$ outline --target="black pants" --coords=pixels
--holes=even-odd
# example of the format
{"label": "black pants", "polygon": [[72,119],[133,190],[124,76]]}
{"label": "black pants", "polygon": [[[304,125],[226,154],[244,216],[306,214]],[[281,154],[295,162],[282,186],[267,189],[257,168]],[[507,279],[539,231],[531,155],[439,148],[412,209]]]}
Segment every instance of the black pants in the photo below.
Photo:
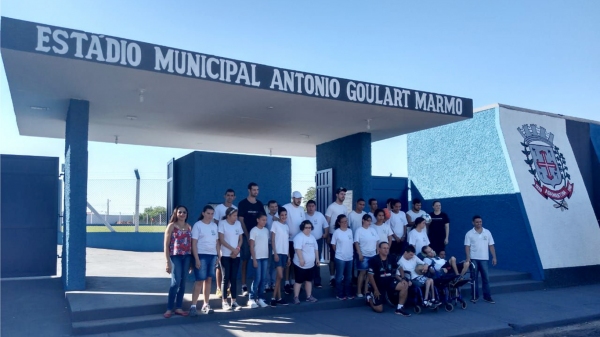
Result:
{"label": "black pants", "polygon": [[222,256],[221,259],[221,268],[223,276],[222,281],[221,287],[222,291],[222,300],[227,300],[227,285],[231,285],[231,296],[233,300],[237,297],[237,277],[240,264],[240,257],[236,258],[226,257]]}

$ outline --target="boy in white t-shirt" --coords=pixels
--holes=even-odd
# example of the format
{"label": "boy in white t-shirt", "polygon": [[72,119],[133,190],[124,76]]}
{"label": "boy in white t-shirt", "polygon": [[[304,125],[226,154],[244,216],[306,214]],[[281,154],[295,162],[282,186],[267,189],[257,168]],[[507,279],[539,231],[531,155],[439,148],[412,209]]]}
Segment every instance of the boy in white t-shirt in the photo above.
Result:
{"label": "boy in white t-shirt", "polygon": [[269,230],[266,228],[267,218],[266,214],[259,214],[257,217],[257,226],[251,229],[249,237],[249,243],[253,266],[256,270],[255,277],[251,285],[251,289],[248,304],[249,308],[265,307],[269,306],[264,302],[264,295],[265,285],[267,281],[269,254],[269,249],[268,245],[269,241]]}
{"label": "boy in white t-shirt", "polygon": [[[432,279],[422,275],[427,272],[428,266],[420,259],[415,254],[415,250],[413,246],[409,245],[404,253],[398,262],[399,268],[396,274],[403,278],[410,279],[411,283],[418,287],[425,287],[424,302],[424,306],[428,308],[434,308],[442,304],[435,297],[434,283]],[[409,271],[410,275],[410,278],[404,273]]]}

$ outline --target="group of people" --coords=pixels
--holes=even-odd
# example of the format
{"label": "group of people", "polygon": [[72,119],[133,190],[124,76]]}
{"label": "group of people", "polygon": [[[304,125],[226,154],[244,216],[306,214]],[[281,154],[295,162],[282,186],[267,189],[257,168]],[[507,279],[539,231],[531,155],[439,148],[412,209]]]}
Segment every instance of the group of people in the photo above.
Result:
{"label": "group of people", "polygon": [[[249,295],[248,308],[288,305],[282,294],[293,294],[293,304],[300,304],[300,293],[303,284],[307,302],[318,302],[312,294],[313,287],[322,288],[320,258],[324,248],[329,247],[330,284],[339,300],[362,298],[377,312],[382,312],[383,298],[398,296],[397,314],[411,316],[403,309],[410,284],[425,288],[425,307],[434,307],[440,304],[433,289],[433,278],[452,273],[458,281],[471,267],[482,274],[484,300],[492,303],[487,275],[488,245],[496,264],[496,257],[491,233],[482,227],[481,217],[473,217],[474,228],[465,237],[466,260],[459,264],[454,256],[446,260],[445,251],[449,235],[449,218],[441,209],[440,201],[433,202],[433,212],[428,214],[421,209],[421,200],[413,199],[411,210],[405,213],[400,210],[402,204],[396,199],[388,199],[387,208],[379,209],[376,199],[369,199],[370,213],[365,212],[366,201],[358,199],[354,210],[348,210],[344,203],[347,190],[341,187],[336,190],[336,199],[328,208],[324,215],[316,210],[315,200],[308,200],[304,211],[301,192],[293,192],[291,202],[281,207],[275,200],[268,201],[266,209],[258,199],[259,186],[252,182],[248,186],[248,196],[235,206],[235,192],[230,189],[226,191],[223,204],[213,207],[206,204],[194,226],[188,225],[188,209],[184,206],[176,206],[165,232],[164,247],[166,262],[166,272],[171,274],[166,319],[173,315],[192,316],[213,311],[209,303],[212,279],[216,277],[217,296],[221,297],[223,310],[240,310],[241,306],[237,303],[237,275],[241,266],[242,296]],[[195,279],[190,310],[185,312],[182,308],[186,275],[191,269]],[[248,288],[246,280],[249,261],[256,272],[252,284]],[[201,291],[204,301],[200,311],[196,307]],[[352,290],[353,277],[357,283],[357,293]],[[266,291],[273,291],[270,301],[265,295]],[[473,292],[472,301],[477,301],[478,293]]]}

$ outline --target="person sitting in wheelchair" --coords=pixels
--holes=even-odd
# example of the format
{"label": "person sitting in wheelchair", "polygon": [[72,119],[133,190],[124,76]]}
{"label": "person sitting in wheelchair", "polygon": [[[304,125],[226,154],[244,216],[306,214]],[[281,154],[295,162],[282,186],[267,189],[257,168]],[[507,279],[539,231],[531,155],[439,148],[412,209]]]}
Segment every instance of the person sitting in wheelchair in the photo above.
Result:
{"label": "person sitting in wheelchair", "polygon": [[465,274],[469,269],[469,263],[465,261],[460,262],[457,264],[455,256],[451,256],[449,260],[436,255],[436,252],[430,246],[424,246],[422,249],[422,253],[424,257],[423,262],[429,266],[428,275],[434,278],[439,278],[444,276],[453,277],[451,284],[453,284],[463,279]]}
{"label": "person sitting in wheelchair", "polygon": [[428,272],[429,266],[415,255],[415,248],[409,245],[403,255],[398,261],[398,266],[397,275],[405,279],[409,282],[409,286],[412,284],[420,288],[425,287],[425,293],[423,298],[424,300],[423,305],[428,308],[433,308],[438,306],[442,303],[436,298],[433,279],[423,275]]}

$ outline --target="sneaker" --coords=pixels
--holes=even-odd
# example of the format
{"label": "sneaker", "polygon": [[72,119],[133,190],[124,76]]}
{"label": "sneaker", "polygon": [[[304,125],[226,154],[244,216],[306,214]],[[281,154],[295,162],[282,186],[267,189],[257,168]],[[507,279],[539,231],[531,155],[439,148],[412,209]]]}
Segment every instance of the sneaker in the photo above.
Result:
{"label": "sneaker", "polygon": [[288,284],[285,284],[284,287],[284,293],[289,295],[290,294],[291,294],[293,289],[292,285]]}
{"label": "sneaker", "polygon": [[329,283],[331,287],[335,287],[336,286],[336,282],[335,279],[330,279],[330,282]]}
{"label": "sneaker", "polygon": [[[231,304],[231,308],[236,311],[242,310],[241,309],[242,307],[235,301]],[[254,303],[255,305],[257,304],[255,303]]]}
{"label": "sneaker", "polygon": [[249,288],[245,285],[243,285],[242,288],[242,295],[240,296],[247,296],[249,294],[248,289]]}
{"label": "sneaker", "polygon": [[231,305],[227,302],[222,302],[222,309],[225,311],[231,311],[232,309]]}
{"label": "sneaker", "polygon": [[396,314],[406,317],[410,317],[411,315],[411,314],[405,311],[404,308],[399,308],[398,310],[398,307],[395,311],[395,315]]}
{"label": "sneaker", "polygon": [[279,305],[287,306],[289,304],[282,298],[279,299],[275,302]]}
{"label": "sneaker", "polygon": [[222,296],[222,292],[221,289],[217,289],[216,294],[216,296],[220,298]]}
{"label": "sneaker", "polygon": [[311,295],[312,296],[310,296],[305,300],[308,302],[314,303],[318,301],[318,299],[317,299]]}
{"label": "sneaker", "polygon": [[198,314],[196,307],[194,306],[195,307],[191,307],[189,311],[189,316],[192,317],[196,317]]}
{"label": "sneaker", "polygon": [[476,298],[472,298],[470,301],[473,303],[478,303],[476,302],[480,299]]}
{"label": "sneaker", "polygon": [[264,308],[268,306],[263,299],[259,299],[258,298],[257,303],[261,308]]}
{"label": "sneaker", "polygon": [[352,300],[355,299],[355,296],[348,296],[347,298],[348,300]]}
{"label": "sneaker", "polygon": [[335,297],[339,300],[346,300],[346,297],[341,297],[337,296]]}
{"label": "sneaker", "polygon": [[293,302],[293,303],[297,305],[300,304],[300,301],[298,297],[294,297]]}
{"label": "sneaker", "polygon": [[364,296],[364,295],[360,293],[356,295],[356,297],[361,298],[365,297]]}
{"label": "sneaker", "polygon": [[265,292],[270,292],[274,291],[274,286],[270,284],[265,288]]}
{"label": "sneaker", "polygon": [[434,305],[429,301],[425,300],[423,303],[424,307],[429,308],[430,308]]}
{"label": "sneaker", "polygon": [[484,297],[483,300],[488,303],[495,304],[495,301],[490,297]]}
{"label": "sneaker", "polygon": [[208,314],[213,313],[213,309],[208,305],[204,305],[201,310],[202,313],[204,314]]}
{"label": "sneaker", "polygon": [[254,300],[250,299],[251,300],[248,300],[247,306],[251,309],[258,308],[258,304]]}
{"label": "sneaker", "polygon": [[276,307],[278,303],[277,300],[273,299],[271,299],[270,304],[271,307]]}
{"label": "sneaker", "polygon": [[443,303],[438,300],[434,300],[432,301],[431,302],[433,306],[433,307],[437,308],[438,307]]}
{"label": "sneaker", "polygon": [[322,284],[320,283],[315,283],[314,286],[315,288],[319,288],[319,289],[323,288]]}

